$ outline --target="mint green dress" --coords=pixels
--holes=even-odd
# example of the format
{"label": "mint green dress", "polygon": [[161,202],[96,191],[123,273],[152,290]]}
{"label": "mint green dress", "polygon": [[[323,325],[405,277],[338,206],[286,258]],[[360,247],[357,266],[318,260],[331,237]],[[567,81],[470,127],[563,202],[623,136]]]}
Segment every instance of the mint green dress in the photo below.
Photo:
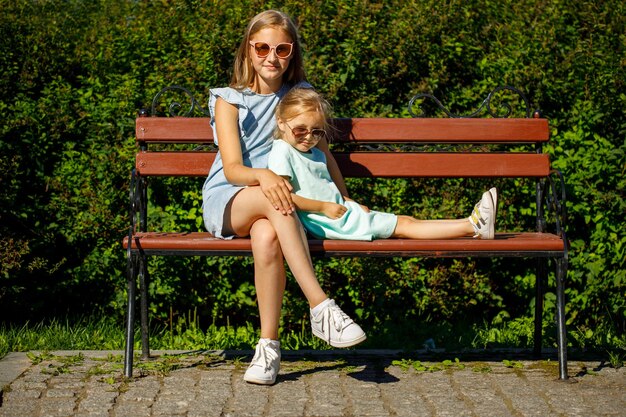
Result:
{"label": "mint green dress", "polygon": [[324,239],[365,240],[381,239],[390,237],[394,231],[397,223],[397,215],[371,210],[367,213],[358,203],[351,201],[345,201],[331,177],[327,167],[325,154],[317,148],[313,148],[308,152],[301,152],[282,140],[274,140],[268,161],[268,168],[277,174],[289,178],[294,189],[294,193],[305,198],[342,204],[347,208],[347,212],[339,219],[331,219],[322,214],[302,211],[297,212],[301,222],[308,232],[316,238]]}

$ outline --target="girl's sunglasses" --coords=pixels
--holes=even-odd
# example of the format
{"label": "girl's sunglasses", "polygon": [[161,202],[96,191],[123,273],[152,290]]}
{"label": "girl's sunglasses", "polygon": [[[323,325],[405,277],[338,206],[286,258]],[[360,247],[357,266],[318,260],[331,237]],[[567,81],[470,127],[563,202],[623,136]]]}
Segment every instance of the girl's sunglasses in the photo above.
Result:
{"label": "girl's sunglasses", "polygon": [[276,45],[271,45],[265,42],[255,42],[249,41],[250,45],[254,48],[256,55],[260,58],[264,58],[268,56],[273,49],[278,58],[288,58],[292,54],[293,48],[293,43],[280,43]]}
{"label": "girl's sunglasses", "polygon": [[285,123],[292,133],[295,139],[299,140],[304,138],[310,134],[313,139],[317,140],[321,140],[326,138],[327,132],[322,129],[311,129],[311,130],[301,127],[292,128]]}

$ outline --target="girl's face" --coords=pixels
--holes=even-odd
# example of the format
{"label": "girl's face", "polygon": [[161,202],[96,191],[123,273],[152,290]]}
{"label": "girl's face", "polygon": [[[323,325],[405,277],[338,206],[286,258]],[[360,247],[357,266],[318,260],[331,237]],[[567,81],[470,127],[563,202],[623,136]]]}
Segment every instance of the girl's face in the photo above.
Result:
{"label": "girl's face", "polygon": [[[256,73],[255,85],[252,87],[255,91],[263,94],[267,94],[278,91],[282,85],[282,76],[288,68],[293,55],[294,41],[287,33],[280,29],[271,27],[267,27],[257,32],[250,37],[249,50],[249,56],[253,67]],[[270,47],[269,54],[263,57],[259,57],[255,45],[264,44]],[[277,55],[285,55],[284,50],[288,47],[280,44],[291,44],[292,52],[285,58],[281,58]],[[261,52],[263,56],[267,52],[266,50]]]}
{"label": "girl's face", "polygon": [[317,145],[320,140],[326,137],[325,126],[325,119],[322,113],[314,111],[310,111],[301,114],[291,119],[284,121],[278,118],[277,122],[279,130],[281,131],[281,139],[288,143],[301,152],[307,152],[312,148]]}

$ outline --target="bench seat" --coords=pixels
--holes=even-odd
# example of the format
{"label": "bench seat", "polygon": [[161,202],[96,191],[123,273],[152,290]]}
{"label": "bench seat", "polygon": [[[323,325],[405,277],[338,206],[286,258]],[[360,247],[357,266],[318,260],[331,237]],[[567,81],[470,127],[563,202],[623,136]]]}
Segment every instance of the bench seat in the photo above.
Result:
{"label": "bench seat", "polygon": [[[557,235],[548,233],[524,232],[526,233],[495,233],[495,240],[485,240],[470,238],[461,238],[445,240],[383,239],[371,241],[325,240],[309,239],[310,250],[313,255],[330,256],[388,256],[409,257],[418,256],[456,257],[461,256],[548,257],[561,256],[564,250],[564,240]],[[206,255],[210,256],[221,255],[244,255],[249,256],[251,252],[250,239],[238,238],[227,240],[215,238],[208,232],[138,232],[133,235],[131,250],[141,249],[146,255]],[[124,239],[124,248],[128,249],[128,237]]]}

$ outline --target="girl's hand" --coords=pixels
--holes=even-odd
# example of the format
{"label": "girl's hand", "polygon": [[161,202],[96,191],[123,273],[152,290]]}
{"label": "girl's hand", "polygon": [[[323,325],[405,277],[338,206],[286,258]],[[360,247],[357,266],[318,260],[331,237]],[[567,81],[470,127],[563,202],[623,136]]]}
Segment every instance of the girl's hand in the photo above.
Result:
{"label": "girl's hand", "polygon": [[342,217],[346,213],[347,209],[346,207],[340,204],[329,202],[325,202],[323,206],[322,214],[332,219],[337,219]]}
{"label": "girl's hand", "polygon": [[[367,206],[357,203],[367,214],[368,212],[369,214],[370,210]],[[354,202],[355,201],[350,198],[345,196],[343,196],[345,201],[350,201]]]}
{"label": "girl's hand", "polygon": [[263,193],[275,209],[286,215],[295,212],[295,206],[292,199],[291,192],[293,188],[287,179],[275,174],[275,173],[268,169],[259,169],[257,175],[259,185]]}

